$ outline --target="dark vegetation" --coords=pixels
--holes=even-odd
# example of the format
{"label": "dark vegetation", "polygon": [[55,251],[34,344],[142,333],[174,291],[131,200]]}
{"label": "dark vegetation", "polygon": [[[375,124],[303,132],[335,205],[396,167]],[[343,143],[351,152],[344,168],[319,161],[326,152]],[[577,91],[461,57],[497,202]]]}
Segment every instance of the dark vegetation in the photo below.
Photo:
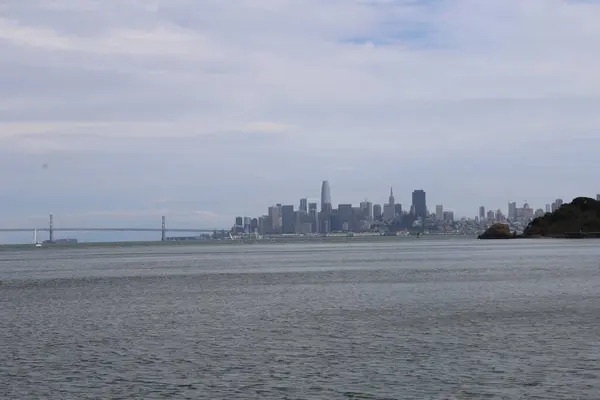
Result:
{"label": "dark vegetation", "polygon": [[516,232],[511,233],[509,229],[508,225],[501,223],[495,223],[487,229],[484,233],[479,236],[479,239],[508,239],[516,237]]}
{"label": "dark vegetation", "polygon": [[523,237],[575,237],[573,233],[580,233],[587,234],[600,232],[600,202],[591,198],[583,197],[579,197],[574,199],[571,203],[565,204],[552,213],[547,213],[543,216],[536,218],[530,222],[523,232]]}
{"label": "dark vegetation", "polygon": [[585,197],[579,197],[574,199],[571,203],[564,204],[555,211],[536,218],[531,221],[524,230],[522,235],[517,235],[516,232],[511,233],[507,225],[499,223],[493,225],[487,229],[484,233],[479,236],[480,239],[501,239],[546,237],[559,238],[575,238],[600,237],[600,201]]}

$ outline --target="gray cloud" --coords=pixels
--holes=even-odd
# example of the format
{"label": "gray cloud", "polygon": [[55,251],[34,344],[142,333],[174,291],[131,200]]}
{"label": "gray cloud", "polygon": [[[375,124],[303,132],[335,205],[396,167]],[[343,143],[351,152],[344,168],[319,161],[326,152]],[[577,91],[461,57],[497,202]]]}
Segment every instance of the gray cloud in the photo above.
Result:
{"label": "gray cloud", "polygon": [[181,224],[191,221],[229,227],[233,214],[258,215],[274,202],[296,202],[300,196],[317,197],[321,179],[330,179],[334,202],[357,202],[366,197],[383,202],[390,184],[405,205],[413,188],[426,188],[432,206],[438,202],[462,215],[473,215],[478,204],[504,209],[508,200],[525,201],[539,207],[558,196],[566,198],[599,191],[591,182],[596,160],[589,150],[599,147],[600,57],[595,49],[600,38],[600,4],[561,0],[419,1],[302,1],[246,0],[237,2],[177,0],[162,1],[16,0],[0,4],[0,159],[1,202],[6,224],[26,224],[51,212],[66,221],[93,224],[127,219],[133,223],[155,223],[156,216],[167,211]]}

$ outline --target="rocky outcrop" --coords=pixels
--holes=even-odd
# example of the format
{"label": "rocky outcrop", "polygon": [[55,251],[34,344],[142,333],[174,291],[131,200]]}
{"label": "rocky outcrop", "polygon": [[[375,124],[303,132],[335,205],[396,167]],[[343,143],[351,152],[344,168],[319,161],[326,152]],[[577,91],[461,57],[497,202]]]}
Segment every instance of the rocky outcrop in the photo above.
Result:
{"label": "rocky outcrop", "polygon": [[500,223],[495,223],[486,230],[483,234],[479,235],[478,239],[510,239],[516,237],[516,234],[511,234],[508,225]]}

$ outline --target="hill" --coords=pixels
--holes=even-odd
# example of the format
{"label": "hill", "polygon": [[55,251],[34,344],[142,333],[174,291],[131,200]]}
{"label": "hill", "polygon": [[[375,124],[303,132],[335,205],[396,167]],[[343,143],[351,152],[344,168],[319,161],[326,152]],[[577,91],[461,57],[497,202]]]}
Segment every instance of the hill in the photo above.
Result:
{"label": "hill", "polygon": [[523,231],[523,237],[567,237],[569,233],[595,233],[600,232],[600,201],[585,197],[579,197],[574,199],[571,203],[564,204],[552,213],[547,213],[543,216],[533,219]]}

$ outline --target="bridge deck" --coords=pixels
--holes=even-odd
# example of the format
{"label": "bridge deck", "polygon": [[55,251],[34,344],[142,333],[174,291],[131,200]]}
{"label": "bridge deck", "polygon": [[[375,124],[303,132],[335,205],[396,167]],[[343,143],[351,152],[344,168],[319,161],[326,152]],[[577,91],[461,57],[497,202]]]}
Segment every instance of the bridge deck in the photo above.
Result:
{"label": "bridge deck", "polygon": [[[161,232],[164,230],[160,228],[132,228],[128,227],[116,228],[79,228],[53,228],[52,231],[57,232],[70,232],[85,231],[89,232],[96,231],[108,231],[139,232]],[[202,228],[198,229],[194,228],[165,228],[164,232],[210,232],[219,231],[223,229],[206,229]],[[0,232],[33,232],[36,228],[0,228]],[[47,227],[43,228],[38,228],[37,231],[44,232],[49,232],[50,228]]]}

